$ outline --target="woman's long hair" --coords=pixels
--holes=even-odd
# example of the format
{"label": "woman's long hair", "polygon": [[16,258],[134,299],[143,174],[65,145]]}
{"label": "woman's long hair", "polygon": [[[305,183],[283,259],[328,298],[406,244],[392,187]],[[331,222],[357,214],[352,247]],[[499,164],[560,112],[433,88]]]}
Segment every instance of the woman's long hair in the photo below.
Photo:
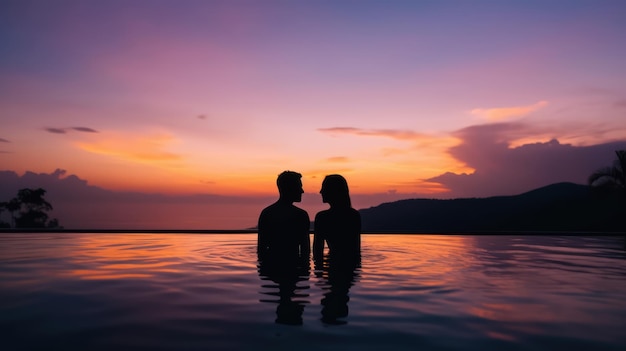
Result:
{"label": "woman's long hair", "polygon": [[332,206],[350,208],[352,207],[350,198],[348,185],[346,179],[342,176],[338,174],[334,174],[326,176],[322,184],[322,191],[328,203]]}

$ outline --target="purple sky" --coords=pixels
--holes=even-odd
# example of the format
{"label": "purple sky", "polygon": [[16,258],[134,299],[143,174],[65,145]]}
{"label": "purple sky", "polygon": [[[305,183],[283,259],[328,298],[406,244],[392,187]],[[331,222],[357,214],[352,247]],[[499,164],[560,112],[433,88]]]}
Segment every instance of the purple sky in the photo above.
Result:
{"label": "purple sky", "polygon": [[[615,148],[626,148],[626,3],[622,1],[181,1],[1,1],[0,14],[0,170],[15,172],[14,183],[3,183],[0,195],[8,197],[28,170],[52,181],[47,186],[64,223],[77,223],[80,204],[89,200],[52,189],[70,175],[87,182],[71,191],[81,195],[89,185],[111,194],[140,194],[167,205],[175,197],[181,208],[163,207],[165,211],[196,214],[181,222],[193,227],[248,227],[265,203],[275,197],[275,175],[286,169],[302,172],[306,195],[302,205],[311,214],[324,207],[317,192],[325,174],[339,173],[347,177],[356,207],[367,207],[401,198],[485,196],[514,194],[559,181],[584,182],[591,171],[612,164]],[[119,220],[122,226],[145,226],[158,210],[137,205],[136,219]],[[220,215],[203,221],[202,210]],[[211,209],[198,206],[198,197],[206,200]],[[238,209],[233,203],[249,204]]]}

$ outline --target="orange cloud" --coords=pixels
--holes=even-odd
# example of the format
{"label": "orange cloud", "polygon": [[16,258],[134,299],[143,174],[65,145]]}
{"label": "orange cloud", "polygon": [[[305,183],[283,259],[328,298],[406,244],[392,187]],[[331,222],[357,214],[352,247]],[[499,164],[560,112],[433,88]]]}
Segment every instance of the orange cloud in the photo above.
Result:
{"label": "orange cloud", "polygon": [[545,99],[534,104],[526,106],[519,106],[509,107],[495,108],[485,109],[479,108],[471,110],[470,114],[484,118],[490,121],[500,121],[505,120],[510,118],[519,117],[525,116],[542,108],[549,104]]}
{"label": "orange cloud", "polygon": [[[417,191],[424,194],[431,194],[446,190],[438,184],[420,180],[429,178],[433,174],[438,174],[443,170],[468,171],[467,167],[456,160],[446,152],[450,148],[459,144],[460,140],[459,136],[449,135],[426,134],[409,130],[381,129],[363,129],[351,127],[320,128],[318,131],[335,136],[340,135],[348,135],[389,138],[409,144],[404,147],[384,147],[380,148],[382,159],[378,162],[374,161],[372,157],[381,157],[370,155],[350,159],[355,168],[360,170],[358,180],[363,184],[369,184],[369,191],[387,191],[390,187],[402,192],[411,191]],[[394,174],[383,183],[379,178],[361,175],[364,174],[380,174],[383,168],[387,174]],[[409,176],[419,180],[402,183],[401,178]]]}
{"label": "orange cloud", "polygon": [[[408,188],[414,191],[424,195],[431,194],[435,194],[444,193],[450,190],[441,184],[421,179],[413,179],[415,180],[399,181],[393,182],[386,184],[390,187],[395,188],[406,189]],[[396,190],[392,190],[391,192],[396,192]]]}
{"label": "orange cloud", "polygon": [[333,128],[320,128],[318,131],[332,135],[347,134],[349,135],[383,137],[390,138],[396,140],[412,142],[413,146],[409,149],[385,148],[382,151],[385,156],[406,154],[417,150],[436,149],[442,150],[458,143],[458,138],[447,135],[431,135],[408,130],[382,129],[363,129],[351,127],[335,127]]}
{"label": "orange cloud", "polygon": [[169,145],[177,140],[173,137],[168,135],[132,136],[110,136],[94,142],[80,142],[76,144],[82,150],[97,154],[109,156],[130,161],[148,163],[158,162],[177,161],[182,159],[182,156],[166,150]]}
{"label": "orange cloud", "polygon": [[331,128],[319,128],[318,131],[329,134],[333,135],[342,134],[349,134],[361,136],[373,136],[386,137],[399,140],[413,140],[418,138],[429,137],[428,135],[407,130],[381,129],[373,129],[369,130],[351,127],[335,127]]}

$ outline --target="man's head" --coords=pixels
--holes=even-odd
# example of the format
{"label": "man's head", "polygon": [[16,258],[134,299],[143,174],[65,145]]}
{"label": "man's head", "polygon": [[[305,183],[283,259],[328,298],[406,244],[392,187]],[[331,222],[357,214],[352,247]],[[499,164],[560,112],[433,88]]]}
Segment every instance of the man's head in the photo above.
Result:
{"label": "man's head", "polygon": [[277,185],[281,199],[286,201],[293,202],[300,202],[302,195],[304,192],[301,179],[302,175],[299,173],[291,171],[284,171],[278,176],[277,181]]}

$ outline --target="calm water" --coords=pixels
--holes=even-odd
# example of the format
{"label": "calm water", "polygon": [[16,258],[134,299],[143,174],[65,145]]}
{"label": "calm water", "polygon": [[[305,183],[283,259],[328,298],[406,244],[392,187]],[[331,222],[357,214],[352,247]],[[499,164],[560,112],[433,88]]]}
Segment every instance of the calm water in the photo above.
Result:
{"label": "calm water", "polygon": [[218,350],[223,349],[300,350],[417,350],[619,350],[626,347],[626,256],[623,238],[477,236],[363,235],[363,264],[354,270],[337,272],[312,268],[284,280],[258,268],[255,251],[256,235],[132,234],[0,234],[0,343],[2,350]]}

